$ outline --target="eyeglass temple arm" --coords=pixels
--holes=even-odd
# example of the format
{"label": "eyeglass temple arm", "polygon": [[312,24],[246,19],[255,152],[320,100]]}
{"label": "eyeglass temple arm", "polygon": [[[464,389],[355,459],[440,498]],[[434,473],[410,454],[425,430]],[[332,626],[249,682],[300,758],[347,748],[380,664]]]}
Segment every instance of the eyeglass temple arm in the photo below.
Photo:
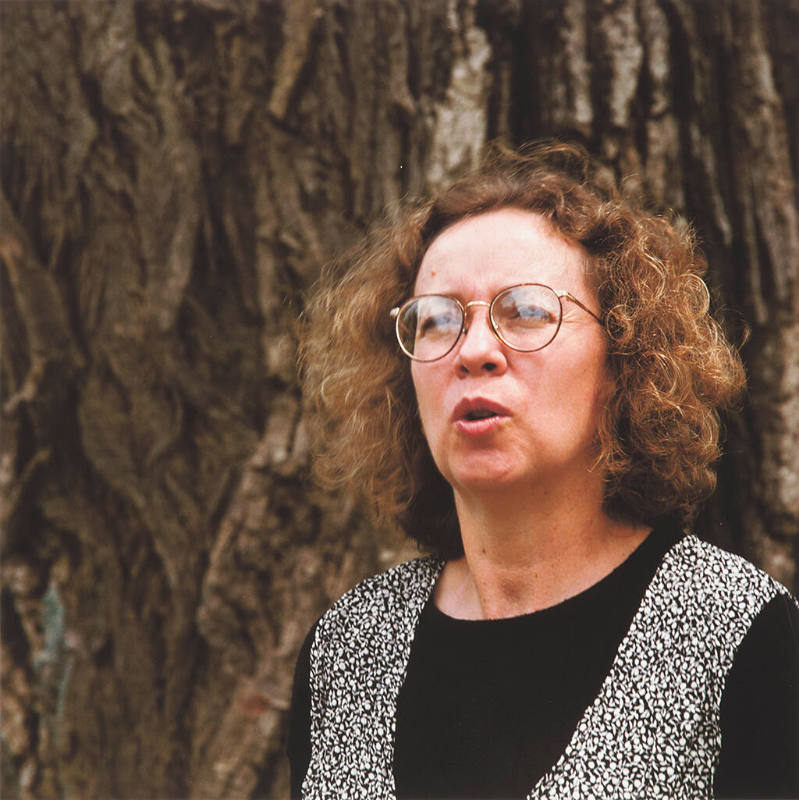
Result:
{"label": "eyeglass temple arm", "polygon": [[391,319],[395,320],[397,317],[399,313],[400,309],[399,307],[395,307],[390,310],[390,315]]}
{"label": "eyeglass temple arm", "polygon": [[565,290],[561,290],[557,292],[558,297],[567,299],[579,306],[579,307],[585,311],[601,324],[604,324],[603,320],[589,308],[575,297],[569,292]]}

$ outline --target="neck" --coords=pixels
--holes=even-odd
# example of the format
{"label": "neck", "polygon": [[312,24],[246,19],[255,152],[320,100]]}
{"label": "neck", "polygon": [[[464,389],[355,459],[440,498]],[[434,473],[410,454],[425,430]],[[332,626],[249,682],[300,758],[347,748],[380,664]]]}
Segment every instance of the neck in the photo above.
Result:
{"label": "neck", "polygon": [[447,565],[436,588],[435,601],[442,611],[458,618],[484,619],[510,617],[546,608],[577,594],[600,580],[626,559],[647,535],[649,529],[612,519],[602,511],[602,480],[590,475],[583,486],[568,482],[568,492],[556,486],[538,491],[477,494],[454,491],[465,556]]}

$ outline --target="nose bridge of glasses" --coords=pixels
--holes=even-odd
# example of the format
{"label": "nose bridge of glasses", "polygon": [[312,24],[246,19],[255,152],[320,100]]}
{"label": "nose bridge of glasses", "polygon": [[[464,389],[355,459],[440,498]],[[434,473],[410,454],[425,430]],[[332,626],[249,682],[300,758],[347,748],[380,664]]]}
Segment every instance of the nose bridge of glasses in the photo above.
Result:
{"label": "nose bridge of glasses", "polygon": [[492,302],[479,300],[475,300],[463,305],[464,313],[462,332],[462,346],[466,346],[463,342],[463,337],[469,337],[470,325],[473,315],[471,312],[477,307],[482,307],[486,309],[485,322],[487,330],[488,338],[484,339],[482,335],[478,335],[478,339],[483,343],[476,345],[481,352],[484,348],[489,346],[489,340],[495,343],[505,343],[496,327],[492,315]]}
{"label": "nose bridge of glasses", "polygon": [[[464,313],[464,323],[463,328],[464,332],[468,332],[468,328],[470,317],[470,312],[474,306],[490,308],[492,304],[486,301],[474,300],[463,305]],[[491,322],[489,318],[489,325],[491,328]]]}

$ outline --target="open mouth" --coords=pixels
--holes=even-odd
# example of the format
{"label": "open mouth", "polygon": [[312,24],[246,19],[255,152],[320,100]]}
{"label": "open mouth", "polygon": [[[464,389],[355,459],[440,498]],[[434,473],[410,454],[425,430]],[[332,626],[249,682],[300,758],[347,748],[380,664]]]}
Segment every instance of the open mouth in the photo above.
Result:
{"label": "open mouth", "polygon": [[474,398],[463,398],[455,407],[451,418],[453,423],[457,425],[462,432],[472,435],[482,435],[496,429],[506,417],[511,416],[510,412],[502,405],[489,398],[472,397]]}
{"label": "open mouth", "polygon": [[480,420],[492,417],[499,416],[493,411],[489,410],[475,410],[467,412],[464,416],[464,419],[468,421],[473,421]]}

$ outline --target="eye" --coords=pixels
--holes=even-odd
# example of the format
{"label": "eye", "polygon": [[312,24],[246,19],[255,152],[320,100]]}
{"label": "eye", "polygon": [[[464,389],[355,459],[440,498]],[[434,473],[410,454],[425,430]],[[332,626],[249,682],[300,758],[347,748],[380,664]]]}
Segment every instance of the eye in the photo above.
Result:
{"label": "eye", "polygon": [[556,321],[551,311],[547,308],[541,305],[530,303],[515,303],[508,309],[503,309],[507,314],[506,321],[514,324],[535,326],[533,325],[549,324]]}
{"label": "eye", "polygon": [[557,316],[553,309],[537,302],[508,302],[501,305],[496,315],[498,325],[505,331],[516,331],[520,332],[529,331],[545,328],[557,323]]}
{"label": "eye", "polygon": [[560,303],[556,294],[548,287],[536,284],[530,284],[510,288],[499,294],[494,302],[492,311],[496,325],[507,335],[525,337],[517,341],[519,345],[526,347],[529,343],[528,337],[535,332],[548,330],[559,323]]}
{"label": "eye", "polygon": [[450,335],[455,330],[460,330],[460,322],[459,315],[452,310],[448,309],[445,309],[419,316],[417,324],[416,335],[417,339],[426,337]]}
{"label": "eye", "polygon": [[463,322],[463,310],[459,303],[452,298],[441,295],[428,295],[410,299],[400,310],[396,318],[396,332],[401,346],[406,354],[419,361],[433,361],[444,356],[453,347],[461,333]]}

